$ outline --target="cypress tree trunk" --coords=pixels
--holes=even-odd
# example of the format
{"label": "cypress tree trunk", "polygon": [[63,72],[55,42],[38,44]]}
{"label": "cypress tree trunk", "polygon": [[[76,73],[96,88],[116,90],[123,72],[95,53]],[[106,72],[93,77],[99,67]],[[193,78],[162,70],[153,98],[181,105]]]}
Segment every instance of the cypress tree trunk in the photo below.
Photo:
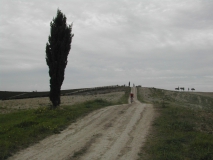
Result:
{"label": "cypress tree trunk", "polygon": [[66,22],[66,18],[64,14],[58,9],[57,11],[57,15],[52,21],[50,24],[51,29],[50,31],[50,35],[48,41],[46,45],[46,62],[49,67],[50,85],[50,93],[49,97],[51,102],[52,102],[53,107],[55,108],[60,105],[60,93],[62,82],[63,84],[65,70],[67,63],[67,59],[69,52],[71,48],[72,37],[74,36],[72,33],[72,24],[67,26]]}

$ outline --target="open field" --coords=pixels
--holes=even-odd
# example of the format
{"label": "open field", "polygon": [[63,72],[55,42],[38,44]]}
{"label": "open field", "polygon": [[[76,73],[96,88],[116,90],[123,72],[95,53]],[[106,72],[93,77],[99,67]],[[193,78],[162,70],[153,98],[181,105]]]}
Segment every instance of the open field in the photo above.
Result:
{"label": "open field", "polygon": [[[116,91],[121,91],[126,87],[122,86],[115,85],[113,86],[107,86],[99,87],[87,88],[75,89],[65,90],[61,90],[61,96],[68,95],[80,95],[91,94],[95,94],[108,93]],[[22,92],[4,91],[0,91],[0,100],[4,100],[19,99],[33,98],[44,97],[48,97],[49,95],[49,91],[41,92],[34,91],[32,92]]]}
{"label": "open field", "polygon": [[144,146],[142,147],[140,155],[140,159],[147,160],[151,159],[154,160],[180,160],[184,159],[191,160],[212,160],[213,158],[213,93],[191,92],[185,92],[169,91],[160,89],[150,88],[138,88],[139,98],[142,101],[154,104],[156,110],[158,115],[153,124],[151,133],[148,137],[146,142]]}
{"label": "open field", "polygon": [[[27,109],[24,103],[32,103],[33,99],[26,99],[8,100],[2,101],[8,103],[14,102],[8,107],[1,107],[0,111],[5,114],[0,115],[0,159],[4,159],[21,149],[28,147],[31,144],[35,143],[44,138],[50,135],[59,133],[63,130],[70,124],[76,121],[80,117],[84,116],[93,111],[111,105],[119,104],[128,103],[128,99],[130,88],[128,87],[123,87],[121,92],[120,90],[115,90],[108,94],[105,89],[98,93],[106,93],[106,94],[97,94],[93,95],[89,94],[80,96],[81,95],[71,96],[64,96],[64,101],[68,97],[74,97],[75,101],[71,99],[72,103],[68,102],[68,105],[63,105],[56,110],[52,110],[46,106],[38,107],[36,100],[34,106],[27,104]],[[20,109],[15,109],[17,108],[16,104],[20,103],[20,101],[23,101],[23,105],[20,105]],[[35,99],[40,99],[38,98],[32,98]]]}
{"label": "open field", "polygon": [[[64,96],[61,96],[61,105],[72,105],[77,103],[81,103],[87,101],[98,99],[102,99],[108,101],[112,103],[116,103],[124,94],[126,89],[126,87],[102,87],[104,88],[98,87],[100,88],[79,89],[74,90],[66,90],[62,91],[62,92]],[[26,93],[29,94],[27,95],[32,94],[30,97],[34,95],[35,96],[38,98],[20,98],[20,97],[25,95],[20,95],[18,91],[19,98],[17,99],[4,100],[0,100],[0,113],[7,113],[12,111],[16,111],[20,109],[34,109],[39,107],[43,107],[51,105],[50,101],[48,97],[42,97],[43,93],[47,94],[49,92],[42,92]],[[42,96],[41,97],[37,97],[37,96]],[[14,92],[9,92],[12,93]]]}
{"label": "open field", "polygon": [[[55,134],[28,148],[9,158],[10,159],[44,159],[48,160],[57,159],[83,159],[81,160],[90,159],[114,160],[123,159],[137,159],[140,148],[144,141],[147,134],[154,115],[153,111],[153,106],[150,104],[141,104],[135,97],[135,102],[131,104],[115,105],[103,108],[93,112],[82,118],[72,124],[66,129],[59,134]],[[132,90],[137,96],[135,89]]]}
{"label": "open field", "polygon": [[[9,111],[20,109],[31,109],[41,107],[43,107],[51,105],[50,101],[48,97],[42,97],[40,98],[34,98],[22,99],[8,100],[0,101],[0,107],[1,105],[0,112],[2,113],[6,111],[6,110]],[[91,95],[81,95],[63,96],[61,98],[61,105],[72,105],[77,103],[81,103],[87,101],[98,99],[102,99],[114,103],[120,99],[123,96],[124,92],[124,91],[122,92],[115,92],[103,94]]]}
{"label": "open field", "polygon": [[153,88],[139,87],[140,96],[140,100],[147,103],[151,103],[158,104],[163,102],[165,103],[169,103],[175,105],[181,105],[186,107],[195,108],[199,108],[207,110],[213,110],[213,92],[192,92],[184,91],[186,92],[180,91],[172,91],[160,89]]}
{"label": "open field", "polygon": [[[42,139],[48,135],[52,134],[52,136],[46,138],[38,143],[27,148],[10,157],[9,159],[88,159],[109,159],[113,160],[122,159],[137,159],[140,148],[144,141],[147,134],[154,115],[153,111],[153,106],[150,104],[141,104],[135,97],[135,102],[131,104],[128,103],[130,88],[126,86],[126,91],[115,104],[121,104],[102,108],[111,104],[105,100],[97,100],[89,101],[70,106],[65,106],[56,110],[49,110],[43,107],[36,109],[21,110],[18,112],[14,112],[1,115],[7,122],[2,124],[2,128],[7,128],[2,131],[4,137],[0,137],[2,142],[1,146],[6,150],[1,154],[3,159],[9,156],[20,148],[25,148],[30,144],[35,143],[37,138]],[[75,121],[77,115],[87,115]],[[70,123],[74,122],[64,130],[64,124]],[[89,110],[99,109],[100,109],[88,114]],[[133,88],[133,92],[137,95],[135,88]],[[8,116],[10,120],[6,120]],[[22,136],[19,138],[16,136]]]}
{"label": "open field", "polygon": [[[18,100],[9,100],[1,102],[11,102],[15,105],[0,107],[2,113],[0,121],[1,142],[0,155],[3,155],[2,159],[12,155],[9,159],[83,159],[110,159],[114,160],[121,159],[126,160],[130,159],[157,160],[180,160],[184,159],[191,160],[198,160],[202,159],[209,160],[213,159],[213,97],[213,93],[171,91],[153,88],[137,87],[137,93],[134,89],[135,94],[142,103],[135,98],[135,102],[128,105],[129,87],[124,87],[123,90],[114,90],[110,92],[105,90],[98,90],[80,92],[76,95],[62,96],[62,100],[64,105],[56,110],[50,110],[36,101],[34,106],[33,104],[25,106],[26,101],[17,107]],[[21,99],[24,100],[30,100],[31,103],[37,97],[32,99]],[[14,155],[19,149],[24,149]],[[50,102],[45,102],[48,106]]]}

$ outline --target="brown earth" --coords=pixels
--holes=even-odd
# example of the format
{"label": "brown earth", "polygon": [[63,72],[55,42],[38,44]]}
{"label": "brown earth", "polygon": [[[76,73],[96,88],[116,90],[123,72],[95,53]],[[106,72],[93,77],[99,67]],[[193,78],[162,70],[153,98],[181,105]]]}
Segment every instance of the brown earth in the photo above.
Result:
{"label": "brown earth", "polygon": [[[42,97],[40,98],[34,98],[22,99],[4,100],[5,101],[0,100],[0,104],[1,108],[0,109],[0,113],[6,113],[19,109],[29,109],[47,106],[50,105],[50,101],[48,97]],[[119,91],[121,92],[115,92],[103,94],[89,95],[79,95],[65,96],[61,96],[61,105],[70,105],[96,99],[101,99],[106,100],[110,102],[115,102],[119,100],[124,94],[124,91]]]}
{"label": "brown earth", "polygon": [[95,111],[81,119],[72,124],[65,130],[58,134],[49,137],[30,147],[26,149],[21,151],[8,159],[13,160],[35,159],[56,160],[70,160],[74,159],[85,160],[99,160],[97,159],[106,160],[134,160],[138,158],[138,154],[140,151],[141,146],[142,146],[149,131],[153,118],[155,114],[154,109],[152,104],[140,103],[137,99],[137,92],[135,87],[133,87],[132,90],[135,94],[135,98],[132,104],[117,105],[104,108]]}

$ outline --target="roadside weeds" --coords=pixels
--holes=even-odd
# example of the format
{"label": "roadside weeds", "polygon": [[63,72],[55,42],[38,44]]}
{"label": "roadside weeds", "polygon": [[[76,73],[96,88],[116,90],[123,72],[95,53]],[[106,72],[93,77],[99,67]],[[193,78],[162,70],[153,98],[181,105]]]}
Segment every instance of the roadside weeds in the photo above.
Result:
{"label": "roadside weeds", "polygon": [[149,160],[180,160],[185,159],[198,160],[202,159],[209,160],[213,159],[213,123],[213,111],[208,109],[208,110],[196,108],[192,108],[181,105],[163,101],[160,103],[155,104],[155,108],[158,112],[159,116],[156,117],[152,126],[152,130],[150,135],[149,135],[145,144],[141,149],[141,152],[139,153],[140,159]]}
{"label": "roadside weeds", "polygon": [[54,110],[47,107],[41,107],[36,109],[22,110],[15,112],[0,115],[0,160],[6,159],[7,158],[18,151],[27,147],[53,134],[58,134],[73,122],[74,122],[79,118],[86,115],[91,112],[98,109],[109,106],[119,104],[127,103],[128,95],[129,97],[130,88],[126,87],[125,93],[117,103],[109,102],[101,99],[97,99],[92,101],[88,101],[83,103],[75,104],[71,106],[61,106]]}

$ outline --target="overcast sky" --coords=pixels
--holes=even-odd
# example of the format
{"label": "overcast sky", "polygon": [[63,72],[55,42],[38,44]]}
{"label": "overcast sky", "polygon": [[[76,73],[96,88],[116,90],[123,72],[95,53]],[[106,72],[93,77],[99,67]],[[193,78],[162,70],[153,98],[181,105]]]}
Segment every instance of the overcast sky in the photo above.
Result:
{"label": "overcast sky", "polygon": [[45,91],[49,90],[49,80],[48,69],[45,58],[45,48],[50,32],[50,23],[56,15],[58,7],[66,16],[68,25],[73,22],[73,31],[74,35],[69,55],[62,89],[68,89],[112,85],[123,85],[129,82],[146,87],[154,87],[172,90],[176,87],[194,88],[199,91],[213,92],[213,0],[0,0],[0,90],[17,91]]}

